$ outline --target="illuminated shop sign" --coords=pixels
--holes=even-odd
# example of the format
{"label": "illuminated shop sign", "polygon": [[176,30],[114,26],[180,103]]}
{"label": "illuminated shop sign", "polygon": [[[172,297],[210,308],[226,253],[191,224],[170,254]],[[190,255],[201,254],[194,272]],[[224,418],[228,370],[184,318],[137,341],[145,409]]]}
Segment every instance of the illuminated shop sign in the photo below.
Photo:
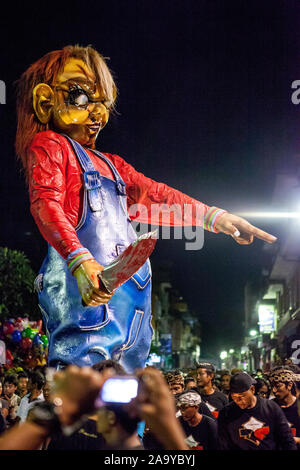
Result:
{"label": "illuminated shop sign", "polygon": [[258,310],[259,318],[259,329],[261,333],[270,333],[274,331],[275,331],[275,316],[274,307],[271,305],[260,305]]}

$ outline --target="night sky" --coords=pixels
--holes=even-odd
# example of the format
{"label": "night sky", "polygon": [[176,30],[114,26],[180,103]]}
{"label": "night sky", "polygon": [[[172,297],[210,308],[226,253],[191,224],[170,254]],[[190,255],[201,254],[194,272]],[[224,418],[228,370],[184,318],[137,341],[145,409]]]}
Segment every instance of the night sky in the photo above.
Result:
{"label": "night sky", "polygon": [[[0,80],[5,81],[7,89],[6,105],[0,105],[0,136],[2,160],[0,198],[1,228],[0,245],[24,251],[31,258],[33,268],[38,270],[46,251],[46,245],[36,228],[29,211],[27,191],[14,150],[14,138],[16,129],[15,102],[13,83],[30,64],[48,52],[69,44],[92,45],[109,60],[119,91],[116,114],[98,138],[97,146],[100,151],[118,154],[147,176],[176,188],[203,202],[235,212],[250,210],[269,210],[275,178],[279,170],[296,170],[300,153],[298,134],[300,107],[291,103],[291,83],[300,78],[300,2],[292,0],[222,0],[126,0],[94,1],[86,0],[81,2],[41,2],[39,8],[28,2],[22,7],[15,3],[0,17],[1,57]],[[237,245],[230,236],[205,233],[204,248],[199,251],[185,251],[183,240],[159,240],[152,258],[155,276],[162,260],[172,265],[171,276],[172,282],[200,318],[203,328],[202,355],[214,355],[224,348],[237,346],[243,334],[244,288],[246,280],[257,279],[267,256],[261,251],[264,243],[258,239],[249,247]],[[248,220],[275,235],[280,233],[282,221]]]}

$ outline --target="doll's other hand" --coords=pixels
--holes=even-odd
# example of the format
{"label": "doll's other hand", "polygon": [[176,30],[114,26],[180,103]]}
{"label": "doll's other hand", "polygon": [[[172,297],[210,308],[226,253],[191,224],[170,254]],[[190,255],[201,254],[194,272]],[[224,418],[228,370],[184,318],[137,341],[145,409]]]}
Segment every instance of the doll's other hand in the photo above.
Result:
{"label": "doll's other hand", "polygon": [[232,236],[237,243],[247,245],[252,243],[255,237],[256,237],[270,243],[276,242],[277,238],[270,234],[261,230],[258,228],[252,225],[246,220],[238,216],[226,212],[217,220],[216,227],[218,231]]}
{"label": "doll's other hand", "polygon": [[99,264],[95,259],[91,259],[81,263],[76,269],[73,274],[76,278],[78,286],[79,291],[85,304],[88,306],[97,306],[101,304],[105,304],[109,301],[113,294],[109,293],[103,286],[99,287],[99,281],[98,276],[102,271],[105,268]]}

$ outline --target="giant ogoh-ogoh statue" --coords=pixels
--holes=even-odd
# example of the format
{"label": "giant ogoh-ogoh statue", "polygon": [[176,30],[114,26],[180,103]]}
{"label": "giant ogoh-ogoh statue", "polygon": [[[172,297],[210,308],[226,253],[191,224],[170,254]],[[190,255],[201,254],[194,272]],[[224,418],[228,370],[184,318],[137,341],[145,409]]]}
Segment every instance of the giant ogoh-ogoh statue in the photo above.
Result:
{"label": "giant ogoh-ogoh statue", "polygon": [[93,47],[67,46],[61,50],[50,52],[30,66],[22,75],[17,84],[17,107],[18,123],[15,149],[24,166],[29,187],[31,212],[42,235],[50,246],[36,281],[40,307],[49,340],[49,365],[59,368],[67,364],[91,365],[103,359],[112,358],[118,360],[128,372],[144,365],[149,352],[152,337],[151,316],[151,273],[149,260],[125,283],[111,294],[99,283],[98,276],[105,266],[114,260],[137,237],[130,220],[130,208],[137,203],[145,208],[137,218],[141,223],[164,224],[160,216],[154,217],[151,205],[162,204],[183,208],[189,206],[191,211],[175,211],[169,224],[177,226],[202,224],[205,229],[216,233],[222,232],[233,236],[238,243],[250,244],[255,236],[271,243],[275,238],[251,225],[243,219],[216,207],[210,207],[162,183],[158,183],[140,173],[119,156],[100,152],[95,149],[96,138],[107,122],[116,100],[117,90],[111,73],[103,57]]}

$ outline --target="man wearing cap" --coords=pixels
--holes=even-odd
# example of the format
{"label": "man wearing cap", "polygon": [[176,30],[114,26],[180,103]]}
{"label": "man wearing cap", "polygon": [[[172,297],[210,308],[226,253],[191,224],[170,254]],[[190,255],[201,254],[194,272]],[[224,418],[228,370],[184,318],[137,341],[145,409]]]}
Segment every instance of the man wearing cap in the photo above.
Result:
{"label": "man wearing cap", "polygon": [[300,419],[298,411],[295,382],[300,379],[289,367],[285,366],[283,367],[277,367],[272,370],[269,375],[269,379],[273,393],[275,397],[274,401],[280,406],[288,422],[295,440],[298,450],[300,450]]}
{"label": "man wearing cap", "polygon": [[232,401],[220,411],[218,419],[218,426],[219,448],[222,450],[297,450],[296,444],[287,420],[279,406],[272,400],[268,400],[255,395],[255,389],[254,385],[256,382],[251,376],[244,372],[240,372],[231,377],[230,384],[230,390]]}
{"label": "man wearing cap", "polygon": [[197,364],[197,385],[204,403],[205,402],[216,419],[220,410],[228,403],[228,399],[225,394],[219,391],[214,389],[213,385],[213,381],[215,374],[215,369],[213,365],[209,363],[204,362]]}
{"label": "man wearing cap", "polygon": [[218,445],[217,432],[217,425],[215,420],[209,417],[199,413],[199,406],[201,402],[201,397],[196,391],[185,391],[177,397],[176,402],[177,408],[180,410],[181,414],[178,419],[186,435],[186,444],[193,450],[216,450]]}

